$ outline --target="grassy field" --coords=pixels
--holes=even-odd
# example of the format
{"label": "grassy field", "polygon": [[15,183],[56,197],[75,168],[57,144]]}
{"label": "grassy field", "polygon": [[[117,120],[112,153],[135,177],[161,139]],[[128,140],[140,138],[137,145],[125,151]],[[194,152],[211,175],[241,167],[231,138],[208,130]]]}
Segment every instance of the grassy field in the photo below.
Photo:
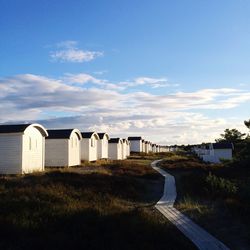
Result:
{"label": "grassy field", "polygon": [[221,240],[225,243],[232,249],[250,249],[250,170],[249,166],[230,166],[206,164],[191,155],[182,153],[178,154],[169,154],[169,158],[161,163],[161,167],[176,177],[177,193],[178,193],[176,207]]}
{"label": "grassy field", "polygon": [[154,159],[163,157],[161,155],[139,156],[137,155],[125,161],[106,162],[102,161],[90,164],[83,163],[81,167],[64,169],[53,169],[46,172],[22,176],[0,177],[0,249],[110,249],[195,249],[193,245],[173,226],[155,210],[154,204],[162,196],[163,178],[150,168],[150,162]]}

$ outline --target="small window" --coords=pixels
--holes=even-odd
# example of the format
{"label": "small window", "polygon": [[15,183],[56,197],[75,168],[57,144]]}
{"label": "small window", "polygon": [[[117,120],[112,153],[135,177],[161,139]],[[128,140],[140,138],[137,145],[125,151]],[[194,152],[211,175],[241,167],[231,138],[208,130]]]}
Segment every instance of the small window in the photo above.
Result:
{"label": "small window", "polygon": [[36,150],[38,147],[38,143],[36,138]]}
{"label": "small window", "polygon": [[75,147],[77,147],[77,138],[75,138]]}
{"label": "small window", "polygon": [[94,138],[91,138],[91,147],[95,147],[95,142]]}
{"label": "small window", "polygon": [[29,150],[32,150],[32,144],[31,137],[29,137]]}

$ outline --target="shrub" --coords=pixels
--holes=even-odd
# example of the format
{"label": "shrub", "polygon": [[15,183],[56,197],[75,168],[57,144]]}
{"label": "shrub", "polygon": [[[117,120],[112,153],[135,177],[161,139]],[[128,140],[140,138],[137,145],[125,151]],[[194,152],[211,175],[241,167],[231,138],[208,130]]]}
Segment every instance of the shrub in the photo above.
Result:
{"label": "shrub", "polygon": [[206,184],[207,192],[208,190],[209,194],[220,196],[229,196],[234,195],[237,193],[238,189],[238,187],[231,181],[221,177],[217,177],[216,175],[211,174],[211,171],[208,176],[207,176],[205,180]]}

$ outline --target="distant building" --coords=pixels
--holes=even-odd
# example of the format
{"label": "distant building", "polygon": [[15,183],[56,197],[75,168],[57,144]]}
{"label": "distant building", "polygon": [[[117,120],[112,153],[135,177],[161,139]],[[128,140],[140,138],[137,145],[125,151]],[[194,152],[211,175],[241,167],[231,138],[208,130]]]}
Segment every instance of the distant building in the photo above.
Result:
{"label": "distant building", "polygon": [[142,137],[138,136],[139,137],[128,137],[128,141],[130,142],[130,152],[143,152],[143,141]]}
{"label": "distant building", "polygon": [[200,157],[203,161],[213,163],[220,163],[222,158],[223,159],[232,160],[232,154],[234,147],[232,143],[225,142],[221,142],[219,143],[210,143],[198,145],[195,145],[192,149],[192,151],[196,153],[198,157]]}
{"label": "distant building", "polygon": [[122,159],[127,159],[128,156],[129,142],[127,139],[122,139],[123,144],[122,149]]}
{"label": "distant building", "polygon": [[81,132],[82,137],[81,146],[81,160],[92,161],[96,161],[98,158],[98,140],[100,139],[97,133],[95,132]]}
{"label": "distant building", "polygon": [[206,154],[202,155],[203,160],[208,162],[215,163],[220,163],[221,161],[221,159],[231,160],[232,158],[232,154],[233,148],[234,148],[232,143],[224,142],[220,142],[222,143],[211,143],[209,144],[209,148],[206,152]]}
{"label": "distant building", "polygon": [[109,159],[116,160],[122,160],[123,158],[123,142],[121,138],[111,138],[109,141],[109,147],[108,149]]}
{"label": "distant building", "polygon": [[97,155],[98,159],[108,159],[108,140],[110,139],[108,134],[106,133],[98,133],[99,139],[97,143]]}

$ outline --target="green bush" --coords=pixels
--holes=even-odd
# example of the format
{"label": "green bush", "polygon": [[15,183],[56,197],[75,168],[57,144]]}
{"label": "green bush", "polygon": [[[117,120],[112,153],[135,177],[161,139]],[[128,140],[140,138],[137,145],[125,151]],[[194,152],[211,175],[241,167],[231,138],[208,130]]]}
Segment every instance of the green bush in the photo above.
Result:
{"label": "green bush", "polygon": [[206,184],[206,188],[209,193],[210,194],[218,196],[231,196],[236,194],[238,190],[238,187],[231,181],[221,177],[217,177],[216,175],[211,174],[211,171],[208,176],[207,176],[205,180]]}

